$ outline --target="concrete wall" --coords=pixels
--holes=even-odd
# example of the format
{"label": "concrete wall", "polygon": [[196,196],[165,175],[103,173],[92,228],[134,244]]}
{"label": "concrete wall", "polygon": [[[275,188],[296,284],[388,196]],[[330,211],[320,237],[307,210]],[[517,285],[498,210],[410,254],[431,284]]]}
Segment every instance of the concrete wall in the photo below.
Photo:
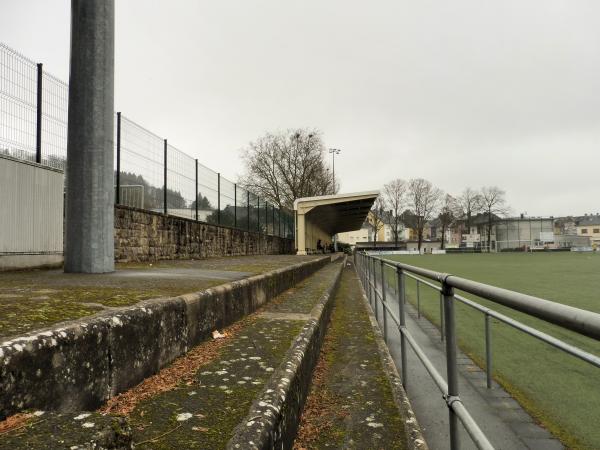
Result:
{"label": "concrete wall", "polygon": [[124,206],[115,206],[115,259],[122,262],[137,261],[151,261],[169,259],[202,258],[208,257],[268,254],[293,254],[294,240],[245,231],[228,227],[213,225],[192,220]]}
{"label": "concrete wall", "polygon": [[64,176],[62,171],[0,155],[0,270],[37,266],[61,262],[63,247],[63,192]]}
{"label": "concrete wall", "polygon": [[57,410],[62,411],[94,410],[111,397],[139,383],[209,336],[212,330],[220,329],[247,315],[328,263],[330,257],[323,257],[195,293],[167,299],[148,300],[133,306],[62,324],[0,343],[0,419],[25,409]]}

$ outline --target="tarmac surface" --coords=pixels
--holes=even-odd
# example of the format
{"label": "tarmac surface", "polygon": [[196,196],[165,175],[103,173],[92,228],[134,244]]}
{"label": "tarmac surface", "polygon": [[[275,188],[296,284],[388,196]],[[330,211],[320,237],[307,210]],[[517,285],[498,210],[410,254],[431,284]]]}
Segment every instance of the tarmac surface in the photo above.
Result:
{"label": "tarmac surface", "polygon": [[[492,444],[497,449],[507,449],[558,450],[565,448],[551,433],[535,422],[531,416],[498,384],[494,381],[491,389],[486,388],[486,374],[467,356],[458,349],[459,383],[459,395],[466,408]],[[445,450],[449,448],[449,428],[448,409],[440,391],[417,356],[407,343],[408,351],[406,390],[430,450]],[[442,376],[446,379],[446,368],[445,345],[441,338],[438,328],[422,316],[417,319],[417,312],[408,301],[406,307],[406,321],[408,330]],[[401,374],[400,334],[391,317],[387,312],[388,335],[387,341],[390,352]],[[465,429],[460,425],[460,449],[476,449]],[[396,294],[393,289],[388,289],[386,296],[393,309],[397,310]],[[382,322],[383,308],[380,301],[377,308],[380,325]]]}

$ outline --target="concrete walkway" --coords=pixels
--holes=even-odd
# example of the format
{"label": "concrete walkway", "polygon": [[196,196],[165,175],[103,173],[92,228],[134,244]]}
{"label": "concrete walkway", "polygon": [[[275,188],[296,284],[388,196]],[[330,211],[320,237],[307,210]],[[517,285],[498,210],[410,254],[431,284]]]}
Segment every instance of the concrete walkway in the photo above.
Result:
{"label": "concrete walkway", "polygon": [[[546,430],[537,424],[507,392],[494,381],[492,389],[487,389],[485,373],[466,355],[458,350],[459,374],[459,395],[470,413],[496,449],[523,449],[548,450],[563,449],[563,445]],[[406,390],[430,450],[448,450],[449,444],[448,410],[439,390],[422,364],[413,351],[408,351],[408,372],[406,384]],[[438,329],[424,317],[417,319],[416,310],[407,302],[407,327],[417,342],[442,376],[446,379],[446,366],[445,349]],[[400,335],[388,313],[388,346],[399,372],[401,372]],[[476,448],[465,430],[461,427],[460,443],[462,449],[472,449]],[[387,297],[394,309],[398,309],[394,290],[388,290]],[[381,324],[383,308],[379,302],[378,317]]]}
{"label": "concrete walkway", "polygon": [[228,282],[241,279],[323,257],[324,255],[301,256],[291,255],[257,255],[248,256],[210,258],[199,260],[166,260],[153,262],[117,264],[115,272],[103,274],[81,274],[65,273],[61,270],[39,270],[0,272],[0,339],[5,340],[64,321],[73,320],[92,315],[107,309],[129,306],[151,298],[173,297],[199,291]]}
{"label": "concrete walkway", "polygon": [[313,375],[311,390],[304,407],[294,448],[298,450],[334,448],[373,449],[402,449],[411,448],[407,443],[407,433],[404,428],[406,418],[394,400],[393,388],[379,354],[378,338],[371,323],[353,266],[349,263],[344,269],[339,289],[335,297],[331,318],[319,359]]}

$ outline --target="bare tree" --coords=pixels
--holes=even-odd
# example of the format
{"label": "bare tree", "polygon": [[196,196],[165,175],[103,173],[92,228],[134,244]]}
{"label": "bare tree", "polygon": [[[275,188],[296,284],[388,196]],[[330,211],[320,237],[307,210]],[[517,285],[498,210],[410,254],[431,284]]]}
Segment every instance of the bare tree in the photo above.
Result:
{"label": "bare tree", "polygon": [[403,179],[396,179],[384,185],[384,192],[385,202],[390,209],[391,215],[390,219],[391,230],[395,243],[395,247],[398,247],[399,237],[402,224],[402,212],[406,204],[407,184]]}
{"label": "bare tree", "polygon": [[509,208],[506,206],[505,191],[495,186],[483,187],[481,191],[482,204],[483,210],[487,217],[487,231],[486,229],[488,251],[491,251],[491,233],[494,217],[508,214]]}
{"label": "bare tree", "polygon": [[291,208],[295,199],[303,197],[316,196],[335,193],[335,184],[325,158],[325,147],[322,141],[320,131],[305,129],[297,129],[273,134],[269,133],[253,142],[242,153],[242,159],[245,164],[245,172],[238,182],[247,189],[257,194],[265,200],[278,206]]}
{"label": "bare tree", "polygon": [[465,226],[467,230],[467,233],[470,233],[471,221],[472,217],[482,211],[483,204],[482,203],[482,197],[481,193],[468,187],[467,187],[457,199],[457,208],[460,219],[464,220]]}
{"label": "bare tree", "polygon": [[431,182],[421,178],[416,179],[411,179],[408,184],[408,194],[410,206],[415,217],[414,219],[416,227],[418,243],[418,250],[420,251],[423,239],[423,231],[426,223],[432,219],[440,199],[443,194],[441,190],[433,186]]}
{"label": "bare tree", "polygon": [[441,227],[442,235],[442,239],[441,248],[444,249],[445,247],[445,239],[447,230],[455,223],[456,219],[457,201],[454,197],[447,193],[443,198],[438,217]]}
{"label": "bare tree", "polygon": [[379,195],[375,200],[371,209],[368,219],[370,225],[373,231],[374,235],[374,247],[376,247],[377,240],[377,236],[380,230],[384,228],[385,222],[386,209],[385,200]]}

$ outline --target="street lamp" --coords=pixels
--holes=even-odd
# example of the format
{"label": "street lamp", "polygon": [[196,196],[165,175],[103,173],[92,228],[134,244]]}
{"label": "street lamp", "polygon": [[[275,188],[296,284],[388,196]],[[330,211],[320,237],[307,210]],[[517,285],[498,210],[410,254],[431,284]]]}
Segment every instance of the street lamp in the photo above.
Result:
{"label": "street lamp", "polygon": [[339,149],[331,148],[330,150],[329,148],[329,153],[332,154],[332,168],[333,186],[333,193],[335,193],[335,155],[340,153],[342,151]]}

